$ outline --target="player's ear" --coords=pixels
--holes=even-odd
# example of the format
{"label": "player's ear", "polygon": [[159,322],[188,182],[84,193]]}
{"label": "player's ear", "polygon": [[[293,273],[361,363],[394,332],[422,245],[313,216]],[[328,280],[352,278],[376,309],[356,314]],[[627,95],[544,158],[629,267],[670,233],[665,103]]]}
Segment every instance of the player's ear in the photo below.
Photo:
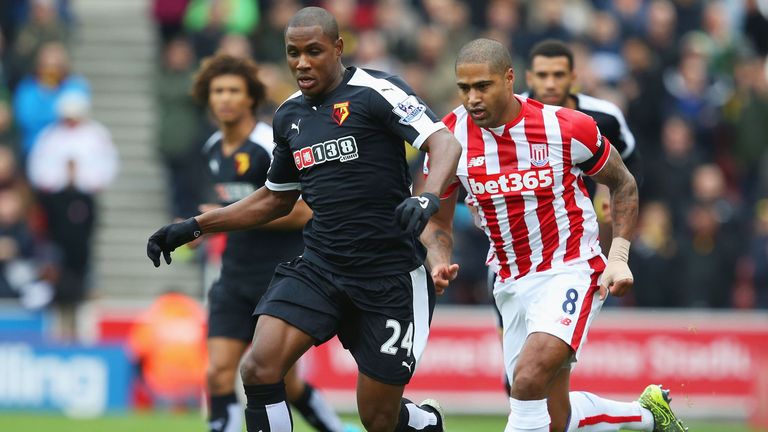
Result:
{"label": "player's ear", "polygon": [[335,53],[337,57],[341,57],[343,53],[344,44],[343,39],[340,35],[339,38],[335,41],[334,45]]}
{"label": "player's ear", "polygon": [[505,74],[505,79],[507,83],[507,84],[510,88],[514,87],[515,75],[514,70],[512,67],[508,68]]}

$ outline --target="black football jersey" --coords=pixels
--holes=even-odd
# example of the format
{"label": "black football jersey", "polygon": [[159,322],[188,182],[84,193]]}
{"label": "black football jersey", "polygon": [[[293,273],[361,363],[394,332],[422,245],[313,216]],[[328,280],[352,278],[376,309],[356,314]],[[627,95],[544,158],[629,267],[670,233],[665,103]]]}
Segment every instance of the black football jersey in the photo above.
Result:
{"label": "black football jersey", "polygon": [[[236,202],[264,185],[271,160],[273,146],[272,137],[272,128],[264,123],[258,123],[246,141],[231,155],[225,156],[222,151],[222,132],[215,132],[205,144],[203,151],[212,180],[215,195],[219,204],[226,205]],[[265,273],[268,277],[280,262],[287,261],[300,254],[303,248],[301,231],[290,231],[255,229],[227,233],[227,243],[222,259],[222,277],[243,280],[263,279]]]}
{"label": "black football jersey", "polygon": [[377,71],[351,67],[346,69],[342,83],[320,100],[308,100],[298,91],[277,109],[273,120],[275,151],[266,186],[275,191],[300,190],[303,198],[313,211],[313,217],[304,230],[305,258],[333,272],[353,276],[377,276],[408,272],[422,264],[426,251],[415,236],[404,232],[394,220],[394,212],[397,205],[410,196],[412,183],[405,156],[404,141],[418,149],[427,137],[445,126],[399,77]]}

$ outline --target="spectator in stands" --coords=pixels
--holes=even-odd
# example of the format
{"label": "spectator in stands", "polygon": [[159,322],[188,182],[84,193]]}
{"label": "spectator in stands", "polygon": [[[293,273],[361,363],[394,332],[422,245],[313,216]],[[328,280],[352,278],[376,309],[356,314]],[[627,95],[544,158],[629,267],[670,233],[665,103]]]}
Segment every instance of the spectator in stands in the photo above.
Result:
{"label": "spectator in stands", "polygon": [[691,199],[695,202],[711,206],[719,223],[730,237],[743,238],[746,233],[742,228],[746,225],[742,222],[743,214],[740,202],[731,195],[727,189],[725,176],[721,168],[715,164],[704,164],[697,167],[691,174]]}
{"label": "spectator in stands", "polygon": [[218,48],[216,51],[217,54],[226,54],[240,58],[251,58],[253,54],[250,40],[242,34],[231,33],[226,35],[220,40]]}
{"label": "spectator in stands", "polygon": [[227,34],[234,33],[245,35],[252,34],[259,22],[260,16],[257,2],[250,0],[220,0],[216,1],[202,0],[191,0],[187,8],[184,19],[185,30],[191,35],[197,58],[203,58],[213,54],[216,50],[222,37]]}
{"label": "spectator in stands", "polygon": [[7,147],[0,147],[0,298],[20,298],[25,305],[36,308],[44,306],[52,297],[53,291],[50,285],[36,286],[38,275],[36,260],[37,250],[33,235],[27,223],[29,212],[28,190],[16,169],[15,157],[11,149]]}
{"label": "spectator in stands", "polygon": [[27,22],[20,27],[13,49],[13,70],[14,84],[19,77],[32,73],[32,68],[40,50],[45,44],[52,42],[66,43],[68,36],[68,29],[66,25],[60,18],[56,0],[31,0],[31,10]]}
{"label": "spectator in stands", "polygon": [[591,63],[592,68],[603,82],[615,83],[626,74],[625,63],[620,54],[621,46],[619,23],[614,16],[606,12],[599,12],[594,14],[593,19],[593,25],[590,32],[590,43],[592,52]]}
{"label": "spectator in stands", "polygon": [[187,40],[180,38],[173,40],[165,47],[163,65],[157,77],[155,88],[158,112],[156,145],[158,153],[166,170],[168,177],[171,216],[175,218],[188,218],[198,213],[197,205],[203,201],[199,191],[203,189],[204,182],[202,158],[198,144],[205,132],[200,125],[204,123],[204,115],[195,103],[190,93],[195,66],[195,59],[191,45]]}
{"label": "spectator in stands", "polygon": [[190,0],[152,0],[152,16],[158,29],[158,32],[164,45],[182,35],[183,31],[183,19]]}
{"label": "spectator in stands", "polygon": [[360,33],[359,38],[360,43],[355,55],[353,62],[357,67],[380,70],[394,74],[399,74],[399,63],[389,54],[386,40],[380,32],[369,30]]}
{"label": "spectator in stands", "polygon": [[0,297],[11,297],[18,298],[23,306],[32,309],[38,309],[47,305],[53,297],[54,293],[53,286],[46,280],[42,278],[42,269],[34,237],[26,221],[26,215],[24,211],[24,199],[19,188],[1,188],[0,193]]}
{"label": "spectator in stands", "polygon": [[37,139],[38,135],[43,128],[56,121],[56,103],[62,94],[69,91],[80,91],[87,95],[91,92],[85,78],[70,72],[69,57],[63,44],[56,42],[48,42],[41,47],[38,54],[35,73],[26,77],[19,83],[14,96],[13,106],[15,118],[20,129],[22,144],[22,156],[28,155]]}
{"label": "spectator in stands", "polygon": [[768,55],[768,4],[759,0],[746,0],[746,13],[744,19],[744,29],[746,36],[751,42],[758,55],[763,56]]}
{"label": "spectator in stands", "polygon": [[768,97],[768,68],[764,59],[756,57],[748,57],[740,60],[734,68],[735,90],[726,108],[726,112],[732,125],[734,137],[731,154],[737,166],[743,190],[747,199],[752,202],[762,196],[768,196],[768,178],[765,173],[768,166],[768,147],[765,140],[768,135]]}
{"label": "spectator in stands", "polygon": [[87,95],[75,91],[66,93],[58,100],[56,110],[59,117],[59,121],[45,128],[40,134],[28,161],[28,170],[30,181],[35,189],[48,193],[56,193],[70,187],[87,194],[94,194],[103,190],[114,180],[118,170],[118,157],[109,132],[103,125],[89,118],[90,103]]}
{"label": "spectator in stands", "polygon": [[755,208],[754,231],[750,247],[749,256],[753,269],[753,285],[756,296],[756,306],[762,309],[768,309],[768,199],[761,199],[757,204]]}
{"label": "spectator in stands", "polygon": [[731,306],[731,293],[735,280],[735,268],[739,255],[739,240],[730,236],[719,221],[716,208],[710,204],[696,202],[689,207],[687,213],[687,223],[680,245],[680,266],[676,269],[682,274],[677,286],[684,307],[714,308],[724,308]]}
{"label": "spectator in stands", "polygon": [[668,0],[652,0],[648,7],[648,17],[645,30],[645,38],[652,51],[658,59],[661,68],[666,68],[676,63],[677,59],[676,31],[677,21],[677,17],[675,9],[672,3]]}
{"label": "spectator in stands", "polygon": [[659,108],[664,100],[665,94],[659,66],[648,44],[640,38],[634,37],[626,40],[622,49],[622,55],[625,60],[628,73],[619,84],[619,88],[627,99],[627,120],[630,127],[634,132],[639,148],[648,149],[648,155],[657,155],[661,153],[660,134],[662,119]]}
{"label": "spectator in stands", "polygon": [[205,383],[206,357],[206,330],[205,326],[206,314],[204,308],[197,301],[186,295],[176,292],[169,292],[156,298],[152,305],[139,316],[129,333],[128,347],[139,368],[141,382],[146,386],[157,405],[166,408],[181,409],[199,406]]}
{"label": "spectator in stands", "polygon": [[698,155],[695,145],[692,128],[686,121],[679,117],[669,117],[664,124],[662,134],[662,154],[656,155],[645,166],[647,170],[644,187],[646,194],[649,198],[659,200],[666,204],[672,213],[675,229],[680,229],[684,224],[685,214],[684,203],[685,197],[689,197],[691,189],[691,177],[695,168],[701,163],[701,159]]}
{"label": "spectator in stands", "polygon": [[376,31],[380,32],[387,41],[387,46],[391,55],[404,62],[413,62],[417,57],[417,34],[421,26],[421,23],[417,14],[410,3],[404,0],[379,0],[376,4],[374,11],[374,15],[376,26]]}
{"label": "spectator in stands", "polygon": [[637,234],[632,244],[632,248],[630,252],[630,261],[635,279],[632,293],[634,298],[634,305],[642,307],[675,307],[680,306],[677,289],[679,276],[677,257],[678,250],[677,239],[674,232],[671,213],[665,204],[659,201],[652,201],[643,204],[639,217]]}
{"label": "spectator in stands", "polygon": [[47,236],[60,253],[60,274],[57,282],[54,300],[59,320],[59,336],[67,341],[77,339],[77,307],[87,296],[90,289],[90,275],[91,246],[95,221],[96,205],[96,194],[110,184],[116,175],[118,167],[118,158],[108,130],[97,122],[88,118],[89,104],[86,94],[71,92],[63,95],[57,103],[57,110],[60,120],[42,131],[29,157],[28,166],[29,177],[47,220]]}
{"label": "spectator in stands", "polygon": [[260,62],[276,63],[281,65],[285,63],[284,40],[284,29],[293,15],[299,10],[301,6],[297,0],[283,0],[272,3],[266,15],[266,20],[262,20],[254,36],[254,45],[255,58]]}

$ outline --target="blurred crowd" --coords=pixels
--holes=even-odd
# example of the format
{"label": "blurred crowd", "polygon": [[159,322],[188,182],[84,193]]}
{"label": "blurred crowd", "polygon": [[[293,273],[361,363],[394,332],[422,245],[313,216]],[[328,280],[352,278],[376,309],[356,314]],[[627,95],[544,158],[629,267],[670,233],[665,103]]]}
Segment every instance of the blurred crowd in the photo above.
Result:
{"label": "blurred crowd", "polygon": [[[257,59],[270,92],[265,117],[296,88],[284,66],[283,29],[294,12],[305,5],[320,5],[330,10],[339,22],[345,42],[345,63],[399,73],[441,116],[457,105],[453,66],[458,48],[474,37],[485,36],[505,42],[513,52],[519,93],[526,90],[524,76],[529,48],[544,38],[558,38],[571,44],[576,56],[579,91],[609,100],[623,108],[644,160],[645,183],[641,189],[642,201],[640,223],[631,261],[636,277],[636,290],[621,304],[652,307],[768,307],[768,141],[768,66],[768,1],[628,0],[474,0],[330,0],[317,2],[232,0],[154,0],[153,12],[161,40],[165,43],[164,75],[158,88],[170,89],[174,82],[181,97],[199,59],[220,50]],[[462,266],[460,281],[449,292],[447,300],[462,303],[487,302],[483,259],[487,245],[482,233],[473,228],[468,212],[458,212],[456,259]],[[185,183],[184,166],[170,155],[187,146],[195,152],[201,141],[179,136],[176,145],[164,138],[159,141],[178,190]],[[181,100],[157,93],[166,103],[165,116],[180,115]],[[179,130],[176,123],[168,126],[168,132]],[[418,155],[414,155],[413,167],[420,166]]]}
{"label": "blurred crowd", "polygon": [[111,183],[118,171],[118,157],[109,132],[104,126],[91,118],[91,96],[88,81],[70,69],[70,36],[75,24],[67,0],[4,0],[0,9],[0,298],[17,298],[24,306],[35,309],[52,305],[56,313],[58,337],[70,341],[76,334],[77,306],[87,297],[91,284],[91,243],[97,210],[96,195]]}
{"label": "blurred crowd", "polygon": [[[213,128],[203,108],[195,105],[188,91],[199,60],[218,51],[255,58],[261,66],[261,79],[267,84],[269,103],[263,106],[261,115],[268,121],[276,106],[297,89],[284,62],[283,31],[292,14],[305,5],[322,5],[338,19],[345,43],[345,64],[399,73],[440,117],[458,105],[453,66],[458,48],[474,37],[490,37],[506,43],[513,53],[517,92],[524,92],[528,50],[544,38],[562,39],[574,49],[578,91],[615,102],[624,112],[643,159],[645,181],[642,186],[640,219],[630,262],[636,278],[634,292],[615,304],[646,307],[768,308],[768,26],[768,0],[334,0],[151,0],[148,12],[156,25],[158,38],[156,88],[158,126],[156,136],[158,156],[168,170],[170,217],[187,217],[196,214],[204,190],[199,149]],[[65,190],[91,197],[106,184],[78,178],[80,160],[62,155],[57,179],[36,180],[36,172],[52,176],[52,168],[36,165],[34,155],[65,151],[44,142],[65,139],[54,127],[68,128],[65,110],[87,120],[88,83],[67,67],[68,37],[77,27],[66,0],[4,0],[0,20],[4,43],[0,43],[0,139],[18,173],[5,175],[31,187],[34,196]],[[460,279],[442,301],[477,303],[488,302],[484,261],[487,245],[484,235],[473,227],[469,213],[461,209],[456,213],[456,260],[462,265]],[[108,132],[91,120],[92,146],[108,140]],[[411,154],[415,174],[420,163],[418,151]],[[40,233],[29,227],[33,241],[39,241]],[[18,200],[28,206],[29,194]],[[0,224],[4,197],[0,193]]]}

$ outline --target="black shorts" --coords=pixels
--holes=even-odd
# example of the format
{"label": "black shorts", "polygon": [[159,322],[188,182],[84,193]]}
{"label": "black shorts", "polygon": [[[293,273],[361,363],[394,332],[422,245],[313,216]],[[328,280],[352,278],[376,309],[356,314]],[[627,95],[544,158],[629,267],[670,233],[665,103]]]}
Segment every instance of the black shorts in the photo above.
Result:
{"label": "black shorts", "polygon": [[300,257],[278,266],[269,289],[256,308],[256,314],[265,314],[279,318],[312,336],[318,345],[337,335],[345,348],[349,350],[356,361],[360,372],[380,382],[393,385],[403,385],[409,382],[426,345],[435,299],[434,287],[430,276],[422,266],[408,273],[380,277],[360,278],[339,275],[323,269]]}
{"label": "black shorts", "polygon": [[241,340],[247,343],[251,342],[257,318],[254,314],[256,306],[268,288],[272,273],[262,279],[252,279],[244,280],[222,277],[213,284],[208,294],[209,321],[208,326],[208,337],[222,337]]}

